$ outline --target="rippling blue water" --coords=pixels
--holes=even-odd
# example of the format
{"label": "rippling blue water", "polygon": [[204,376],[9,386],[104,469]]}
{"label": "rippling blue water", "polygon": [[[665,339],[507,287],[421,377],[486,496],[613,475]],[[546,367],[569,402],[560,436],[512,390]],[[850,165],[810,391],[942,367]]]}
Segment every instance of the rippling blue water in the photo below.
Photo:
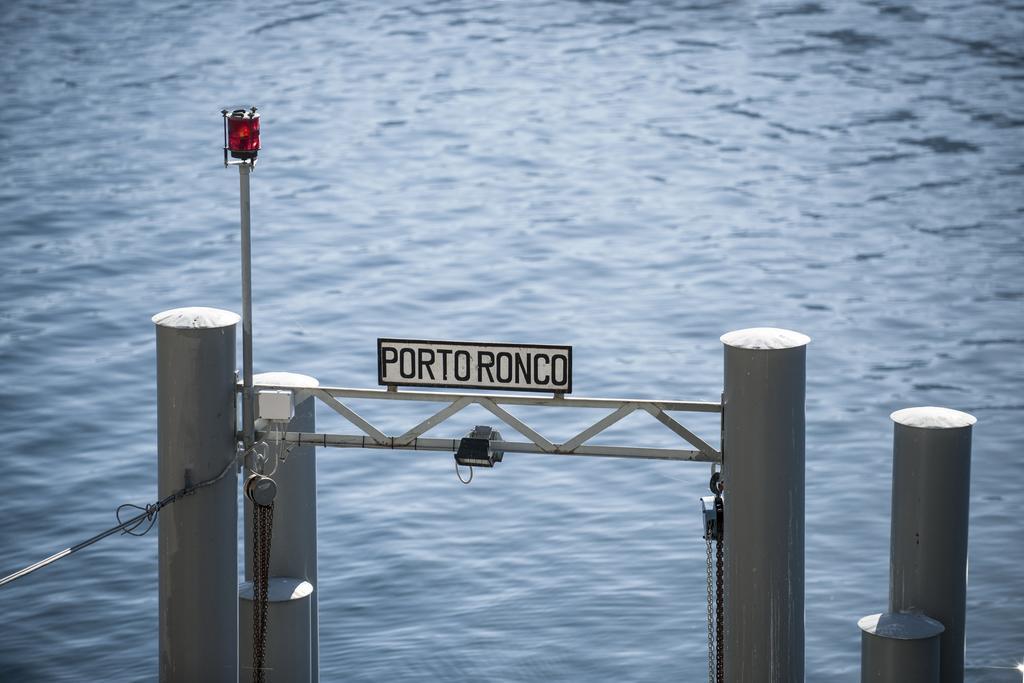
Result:
{"label": "rippling blue water", "polygon": [[[577,394],[715,400],[721,389],[720,333],[757,324],[789,327],[809,334],[807,545],[807,680],[858,681],[859,617],[886,607],[891,410],[912,405],[946,405],[976,414],[967,634],[969,681],[1016,681],[1009,667],[1024,658],[1023,400],[1024,353],[1024,7],[1011,1],[693,2],[185,2],[5,2],[0,9],[0,386],[2,573],[20,567],[111,524],[116,503],[155,499],[154,312],[180,305],[238,308],[237,180],[220,166],[221,106],[254,102],[264,110],[264,154],[254,179],[256,369],[307,372],[332,385],[372,386],[376,337],[386,335],[573,343]],[[328,681],[698,681],[704,674],[704,556],[696,510],[708,476],[705,466],[518,456],[464,488],[444,456],[331,450],[318,456],[322,676]],[[115,538],[0,591],[0,679],[145,681],[156,673],[156,534],[139,539]],[[389,429],[403,429],[423,415],[356,406]],[[573,434],[580,420],[521,412],[557,437]],[[650,423],[635,415],[608,437],[618,443],[648,438]]]}

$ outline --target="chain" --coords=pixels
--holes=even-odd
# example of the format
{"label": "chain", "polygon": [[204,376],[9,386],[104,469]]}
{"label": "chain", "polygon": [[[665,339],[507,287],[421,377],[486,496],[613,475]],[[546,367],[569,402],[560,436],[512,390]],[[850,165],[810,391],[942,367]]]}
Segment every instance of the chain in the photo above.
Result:
{"label": "chain", "polygon": [[253,616],[253,683],[264,683],[264,668],[266,649],[270,556],[274,504],[268,505],[253,504],[253,585],[254,593]]}
{"label": "chain", "polygon": [[713,596],[712,559],[712,542],[709,535],[706,540],[707,554],[707,632],[708,654],[708,683],[715,683],[715,660],[714,656],[715,650],[713,633],[714,629]]}
{"label": "chain", "polygon": [[723,650],[724,632],[724,540],[716,540],[716,594],[715,598],[716,620],[715,648],[716,656],[716,670],[717,674],[716,683],[724,683],[724,654]]}

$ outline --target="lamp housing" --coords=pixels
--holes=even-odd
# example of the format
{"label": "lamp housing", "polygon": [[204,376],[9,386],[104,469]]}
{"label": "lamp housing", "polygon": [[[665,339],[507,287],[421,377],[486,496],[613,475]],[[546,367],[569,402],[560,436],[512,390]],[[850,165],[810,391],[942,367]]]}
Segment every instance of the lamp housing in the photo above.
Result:
{"label": "lamp housing", "polygon": [[260,115],[255,106],[248,109],[237,109],[231,110],[225,109],[221,111],[224,121],[224,159],[225,165],[230,165],[229,156],[240,161],[235,163],[248,163],[254,166],[260,147]]}
{"label": "lamp housing", "polygon": [[503,458],[503,452],[492,449],[491,442],[501,441],[501,434],[489,426],[476,426],[467,436],[461,439],[458,450],[454,455],[457,465],[484,467],[493,467],[496,462],[501,462]]}

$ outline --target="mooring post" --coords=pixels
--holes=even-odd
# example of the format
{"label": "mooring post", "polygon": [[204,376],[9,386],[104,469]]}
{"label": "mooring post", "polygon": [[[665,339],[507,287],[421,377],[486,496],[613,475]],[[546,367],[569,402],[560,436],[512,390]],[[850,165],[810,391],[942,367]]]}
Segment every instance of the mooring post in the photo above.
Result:
{"label": "mooring post", "polygon": [[895,411],[891,416],[894,423],[889,611],[919,610],[942,624],[945,629],[941,636],[941,683],[961,683],[964,678],[965,623],[972,426],[977,420],[967,413],[940,407],[919,407]]}
{"label": "mooring post", "polygon": [[730,683],[794,682],[804,680],[805,377],[806,346],[810,340],[806,335],[778,328],[754,328],[731,332],[720,337],[724,345],[723,454],[725,567],[724,680]]}
{"label": "mooring post", "polygon": [[[315,446],[305,445],[293,448],[283,462],[278,462],[272,476],[277,485],[272,530],[266,666],[271,670],[267,680],[318,681],[319,658],[318,637],[316,476]],[[239,590],[240,627],[239,632],[239,662],[243,682],[250,679],[246,674],[252,667],[252,635],[251,628],[252,592],[251,583],[246,583]],[[294,388],[297,392],[319,386],[317,379],[305,375],[283,372],[255,374],[254,385]],[[294,416],[283,429],[295,432],[315,432],[315,398],[309,395],[296,403]],[[245,534],[245,581],[251,582],[253,574],[252,502],[243,495]]]}
{"label": "mooring post", "polygon": [[940,683],[940,636],[944,629],[940,623],[919,612],[901,612],[868,615],[859,620],[858,624],[862,634],[861,657],[861,683]]}
{"label": "mooring post", "polygon": [[160,511],[158,542],[159,576],[159,680],[164,682],[237,681],[237,470],[231,465],[236,457],[235,422],[235,331],[240,316],[220,309],[193,307],[166,311],[151,318],[156,326],[158,431],[158,491],[160,499],[182,488],[214,478],[229,468],[222,480],[185,497]]}
{"label": "mooring post", "polygon": [[[310,634],[310,610],[313,587],[309,582],[294,578],[271,577],[268,586],[268,611],[263,678],[266,683],[307,683],[312,680],[313,662],[309,656]],[[242,656],[239,667],[241,674],[238,683],[248,683],[254,680],[252,668],[253,626],[253,614],[252,607],[254,603],[253,584],[247,581],[239,587],[239,651]]]}

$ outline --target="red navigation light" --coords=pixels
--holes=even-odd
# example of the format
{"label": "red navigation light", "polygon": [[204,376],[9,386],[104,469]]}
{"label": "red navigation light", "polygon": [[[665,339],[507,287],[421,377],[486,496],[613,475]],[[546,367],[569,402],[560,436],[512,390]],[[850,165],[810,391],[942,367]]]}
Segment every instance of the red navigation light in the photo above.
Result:
{"label": "red navigation light", "polygon": [[260,115],[254,106],[250,110],[238,109],[233,111],[223,110],[222,114],[225,122],[224,137],[225,164],[228,165],[228,152],[233,158],[254,163],[260,148]]}

